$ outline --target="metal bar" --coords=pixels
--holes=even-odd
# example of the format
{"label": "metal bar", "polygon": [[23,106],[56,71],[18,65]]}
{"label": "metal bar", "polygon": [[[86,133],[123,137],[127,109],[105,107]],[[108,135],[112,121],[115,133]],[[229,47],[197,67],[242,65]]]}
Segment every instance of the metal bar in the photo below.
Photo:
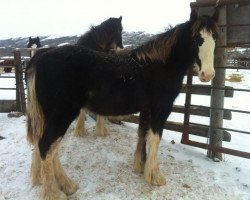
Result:
{"label": "metal bar", "polygon": [[0,90],[16,90],[16,88],[0,88]]}
{"label": "metal bar", "polygon": [[[209,117],[210,115],[210,107],[207,107],[203,106],[205,107],[191,106],[190,104],[190,115],[195,115]],[[185,107],[183,106],[178,105],[174,105],[172,109],[172,112],[180,113],[184,113],[185,109]],[[224,113],[223,118],[229,120],[233,119],[232,118],[232,116],[231,111],[224,111]]]}
{"label": "metal bar", "polygon": [[182,137],[181,141],[185,141],[189,140],[189,129],[190,113],[190,108],[192,92],[192,88],[188,86],[192,85],[193,75],[193,69],[189,69],[187,75],[187,84],[186,88],[187,88],[185,100],[185,104],[184,119],[184,124]]}
{"label": "metal bar", "polygon": [[250,134],[250,132],[246,131],[239,130],[235,129],[226,128],[216,127],[207,125],[201,124],[190,122],[190,125],[203,126],[204,127],[211,128],[219,130],[223,130],[236,132],[246,134]]}
{"label": "metal bar", "polygon": [[[208,89],[222,90],[226,90],[239,91],[246,92],[250,92],[250,90],[246,89],[235,88],[231,87],[216,87],[210,86],[210,87],[206,85],[186,85],[192,88],[203,87],[204,86]],[[225,96],[227,96],[226,94]]]}
{"label": "metal bar", "polygon": [[241,66],[237,67],[225,66],[218,66],[214,68],[219,69],[239,69],[250,70],[250,66]]}
{"label": "metal bar", "polygon": [[250,23],[246,23],[248,24],[221,24],[217,26],[219,27],[239,27],[250,26]]}
{"label": "metal bar", "polygon": [[[215,7],[217,0],[208,0],[204,1],[205,0],[198,2],[191,2],[190,5],[192,7],[207,7],[212,6],[210,7]],[[241,4],[248,5],[250,4],[249,0],[220,0],[219,5],[220,6],[234,4]]]}
{"label": "metal bar", "polygon": [[236,47],[245,48],[250,48],[250,43],[249,42],[245,43],[247,42],[242,42],[240,43],[228,43],[225,45],[217,45],[216,48],[229,48],[234,47],[232,48]]}
{"label": "metal bar", "polygon": [[12,64],[4,64],[0,63],[0,68],[10,67],[14,67],[14,65]]}
{"label": "metal bar", "polygon": [[[196,84],[194,85],[188,85],[191,89],[192,87],[192,94],[202,95],[206,95],[210,96],[211,90],[212,89],[214,88],[208,85],[204,85]],[[233,97],[234,92],[232,91],[234,90],[227,90],[227,88],[232,88],[234,87],[226,86],[225,89],[225,97]],[[187,88],[186,84],[183,84],[183,86],[181,90],[181,93],[186,93]]]}
{"label": "metal bar", "polygon": [[0,76],[0,78],[15,78],[15,76]]}
{"label": "metal bar", "polygon": [[[250,114],[250,111],[239,110],[233,109],[222,108],[214,107],[208,107],[212,110],[219,110],[228,111],[241,113]],[[191,104],[188,106],[194,106],[200,108],[208,108],[206,106],[196,105]]]}
{"label": "metal bar", "polygon": [[250,153],[242,151],[232,149],[223,147],[216,146],[212,146],[205,143],[195,142],[196,141],[187,140],[189,141],[185,141],[181,143],[184,144],[197,147],[210,150],[216,152],[224,153],[227,154],[231,155],[245,158],[250,159]]}

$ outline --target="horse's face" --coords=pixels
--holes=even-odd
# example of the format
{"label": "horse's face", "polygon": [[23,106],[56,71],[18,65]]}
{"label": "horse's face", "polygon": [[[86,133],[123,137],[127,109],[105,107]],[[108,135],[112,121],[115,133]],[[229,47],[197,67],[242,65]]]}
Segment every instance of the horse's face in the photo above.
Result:
{"label": "horse's face", "polygon": [[[214,78],[215,74],[214,65],[214,56],[215,42],[217,35],[217,30],[216,21],[214,17],[203,16],[201,17],[196,16],[196,19],[195,20],[192,25],[192,30],[193,46],[195,54],[195,58],[194,63],[195,69],[198,73],[199,79],[203,82],[207,82]],[[195,16],[191,16],[191,17],[195,17]]]}
{"label": "horse's face", "polygon": [[122,37],[122,31],[123,29],[121,21],[122,21],[122,17],[118,18],[110,18],[114,21],[112,21],[113,26],[112,35],[110,46],[110,49],[119,49],[123,48]]}
{"label": "horse's face", "polygon": [[29,41],[27,45],[27,48],[39,48],[43,46],[41,45],[39,37],[33,38],[29,37]]}

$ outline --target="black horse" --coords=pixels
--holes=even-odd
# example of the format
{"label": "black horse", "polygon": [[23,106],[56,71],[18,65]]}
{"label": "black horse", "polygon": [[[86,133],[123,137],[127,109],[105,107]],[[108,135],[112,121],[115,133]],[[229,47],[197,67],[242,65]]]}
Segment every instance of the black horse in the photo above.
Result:
{"label": "black horse", "polygon": [[[191,11],[190,20],[175,27],[163,33],[141,46],[126,53],[120,54],[114,54],[94,51],[80,46],[65,46],[50,50],[32,62],[28,72],[28,117],[32,126],[28,133],[29,138],[35,146],[35,153],[33,159],[40,163],[36,167],[41,167],[43,195],[45,199],[67,199],[66,194],[73,194],[79,186],[67,176],[60,163],[58,156],[58,151],[60,142],[70,124],[78,116],[81,107],[102,115],[123,115],[140,112],[140,119],[138,133],[139,137],[134,159],[134,168],[136,172],[144,173],[144,177],[147,182],[154,185],[164,185],[166,181],[160,170],[157,157],[158,149],[163,130],[163,126],[171,111],[173,103],[181,89],[183,78],[189,68],[196,66],[201,81],[210,81],[215,75],[213,63],[215,43],[217,33],[216,14],[212,17],[206,15],[198,17],[196,11]],[[148,151],[146,154],[146,145]]]}
{"label": "black horse", "polygon": [[[41,48],[42,46],[40,42],[40,38],[38,37],[34,37],[36,38],[29,37],[29,42],[28,40],[27,48],[38,49],[36,48]],[[36,51],[37,50],[31,50],[30,53],[30,57],[34,56]]]}
{"label": "black horse", "polygon": [[[123,31],[122,23],[122,16],[118,17],[120,18],[116,18],[112,17],[104,21],[99,25],[95,26],[92,26],[89,31],[82,35],[79,39],[76,44],[91,49],[98,51],[107,52],[111,50],[116,50],[121,49],[123,48],[122,39],[122,29]],[[84,120],[85,122],[85,113],[84,109],[81,109],[80,113],[77,120],[76,127],[74,131],[74,135],[78,136],[82,136],[86,133]],[[96,122],[96,129],[97,135],[101,136],[105,136],[107,133],[107,129],[105,125],[105,118],[100,116],[101,115],[97,115]],[[48,50],[53,49],[51,48],[43,48],[45,49],[40,49],[36,54],[35,58],[33,58],[33,60],[37,59],[42,54]]]}
{"label": "black horse", "polygon": [[[99,25],[97,26],[92,26],[89,31],[80,37],[77,43],[77,45],[84,46],[90,49],[92,49],[98,51],[107,52],[111,50],[116,50],[123,49],[122,38],[122,31],[123,29],[121,21],[122,21],[122,16],[118,17],[120,18],[110,18]],[[80,113],[77,120],[76,127],[74,131],[74,135],[77,136],[82,136],[86,133],[85,126],[85,113],[84,109],[81,109]],[[105,118],[99,115],[97,115],[96,120],[96,132],[98,136],[103,136],[107,135],[108,131],[105,125]]]}

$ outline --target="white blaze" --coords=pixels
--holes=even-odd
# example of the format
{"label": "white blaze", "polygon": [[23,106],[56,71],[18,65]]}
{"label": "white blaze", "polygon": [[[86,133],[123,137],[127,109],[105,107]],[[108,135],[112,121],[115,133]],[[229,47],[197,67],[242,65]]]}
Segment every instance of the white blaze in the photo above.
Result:
{"label": "white blaze", "polygon": [[[31,48],[33,49],[37,48],[37,44],[32,44]],[[32,58],[35,54],[35,50],[31,50],[31,56]]]}
{"label": "white blaze", "polygon": [[[207,31],[203,29],[200,33],[202,38],[204,39],[203,45],[199,46],[199,58],[201,62],[201,70],[197,72],[201,81],[209,81],[213,78],[215,73],[214,68],[214,57],[215,41],[212,35],[212,33],[208,32]],[[197,65],[196,63],[195,65]]]}

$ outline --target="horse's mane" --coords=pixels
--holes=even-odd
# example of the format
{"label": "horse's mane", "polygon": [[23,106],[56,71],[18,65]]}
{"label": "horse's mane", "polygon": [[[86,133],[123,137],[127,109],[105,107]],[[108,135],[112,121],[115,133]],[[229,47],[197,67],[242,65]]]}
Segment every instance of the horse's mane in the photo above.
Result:
{"label": "horse's mane", "polygon": [[207,31],[211,33],[215,34],[215,39],[217,36],[217,27],[215,23],[211,23],[211,20],[209,20],[210,16],[201,16],[192,24],[188,21],[184,23],[176,25],[175,27],[169,26],[166,32],[159,34],[155,36],[150,40],[137,48],[131,51],[130,55],[131,54],[135,55],[138,60],[147,62],[147,61],[151,62],[158,61],[165,63],[166,61],[169,57],[173,48],[176,44],[178,37],[185,32],[186,33],[188,32],[184,31],[190,28],[190,37],[194,38],[198,34],[200,33],[201,28],[206,27]]}
{"label": "horse's mane", "polygon": [[135,49],[131,51],[132,52],[130,53],[135,55],[139,61],[160,61],[164,63],[169,56],[174,45],[175,45],[180,28],[182,24],[174,27],[169,27],[167,31],[163,33],[153,36],[153,38],[146,42],[142,45]]}
{"label": "horse's mane", "polygon": [[90,30],[80,37],[77,43],[78,44],[86,44],[86,41],[90,40],[93,42],[94,42],[104,49],[105,47],[105,42],[109,40],[110,38],[111,33],[112,33],[116,32],[119,27],[117,22],[118,20],[118,18],[110,18],[108,19],[100,24],[101,25],[93,26],[93,24],[90,28]]}

